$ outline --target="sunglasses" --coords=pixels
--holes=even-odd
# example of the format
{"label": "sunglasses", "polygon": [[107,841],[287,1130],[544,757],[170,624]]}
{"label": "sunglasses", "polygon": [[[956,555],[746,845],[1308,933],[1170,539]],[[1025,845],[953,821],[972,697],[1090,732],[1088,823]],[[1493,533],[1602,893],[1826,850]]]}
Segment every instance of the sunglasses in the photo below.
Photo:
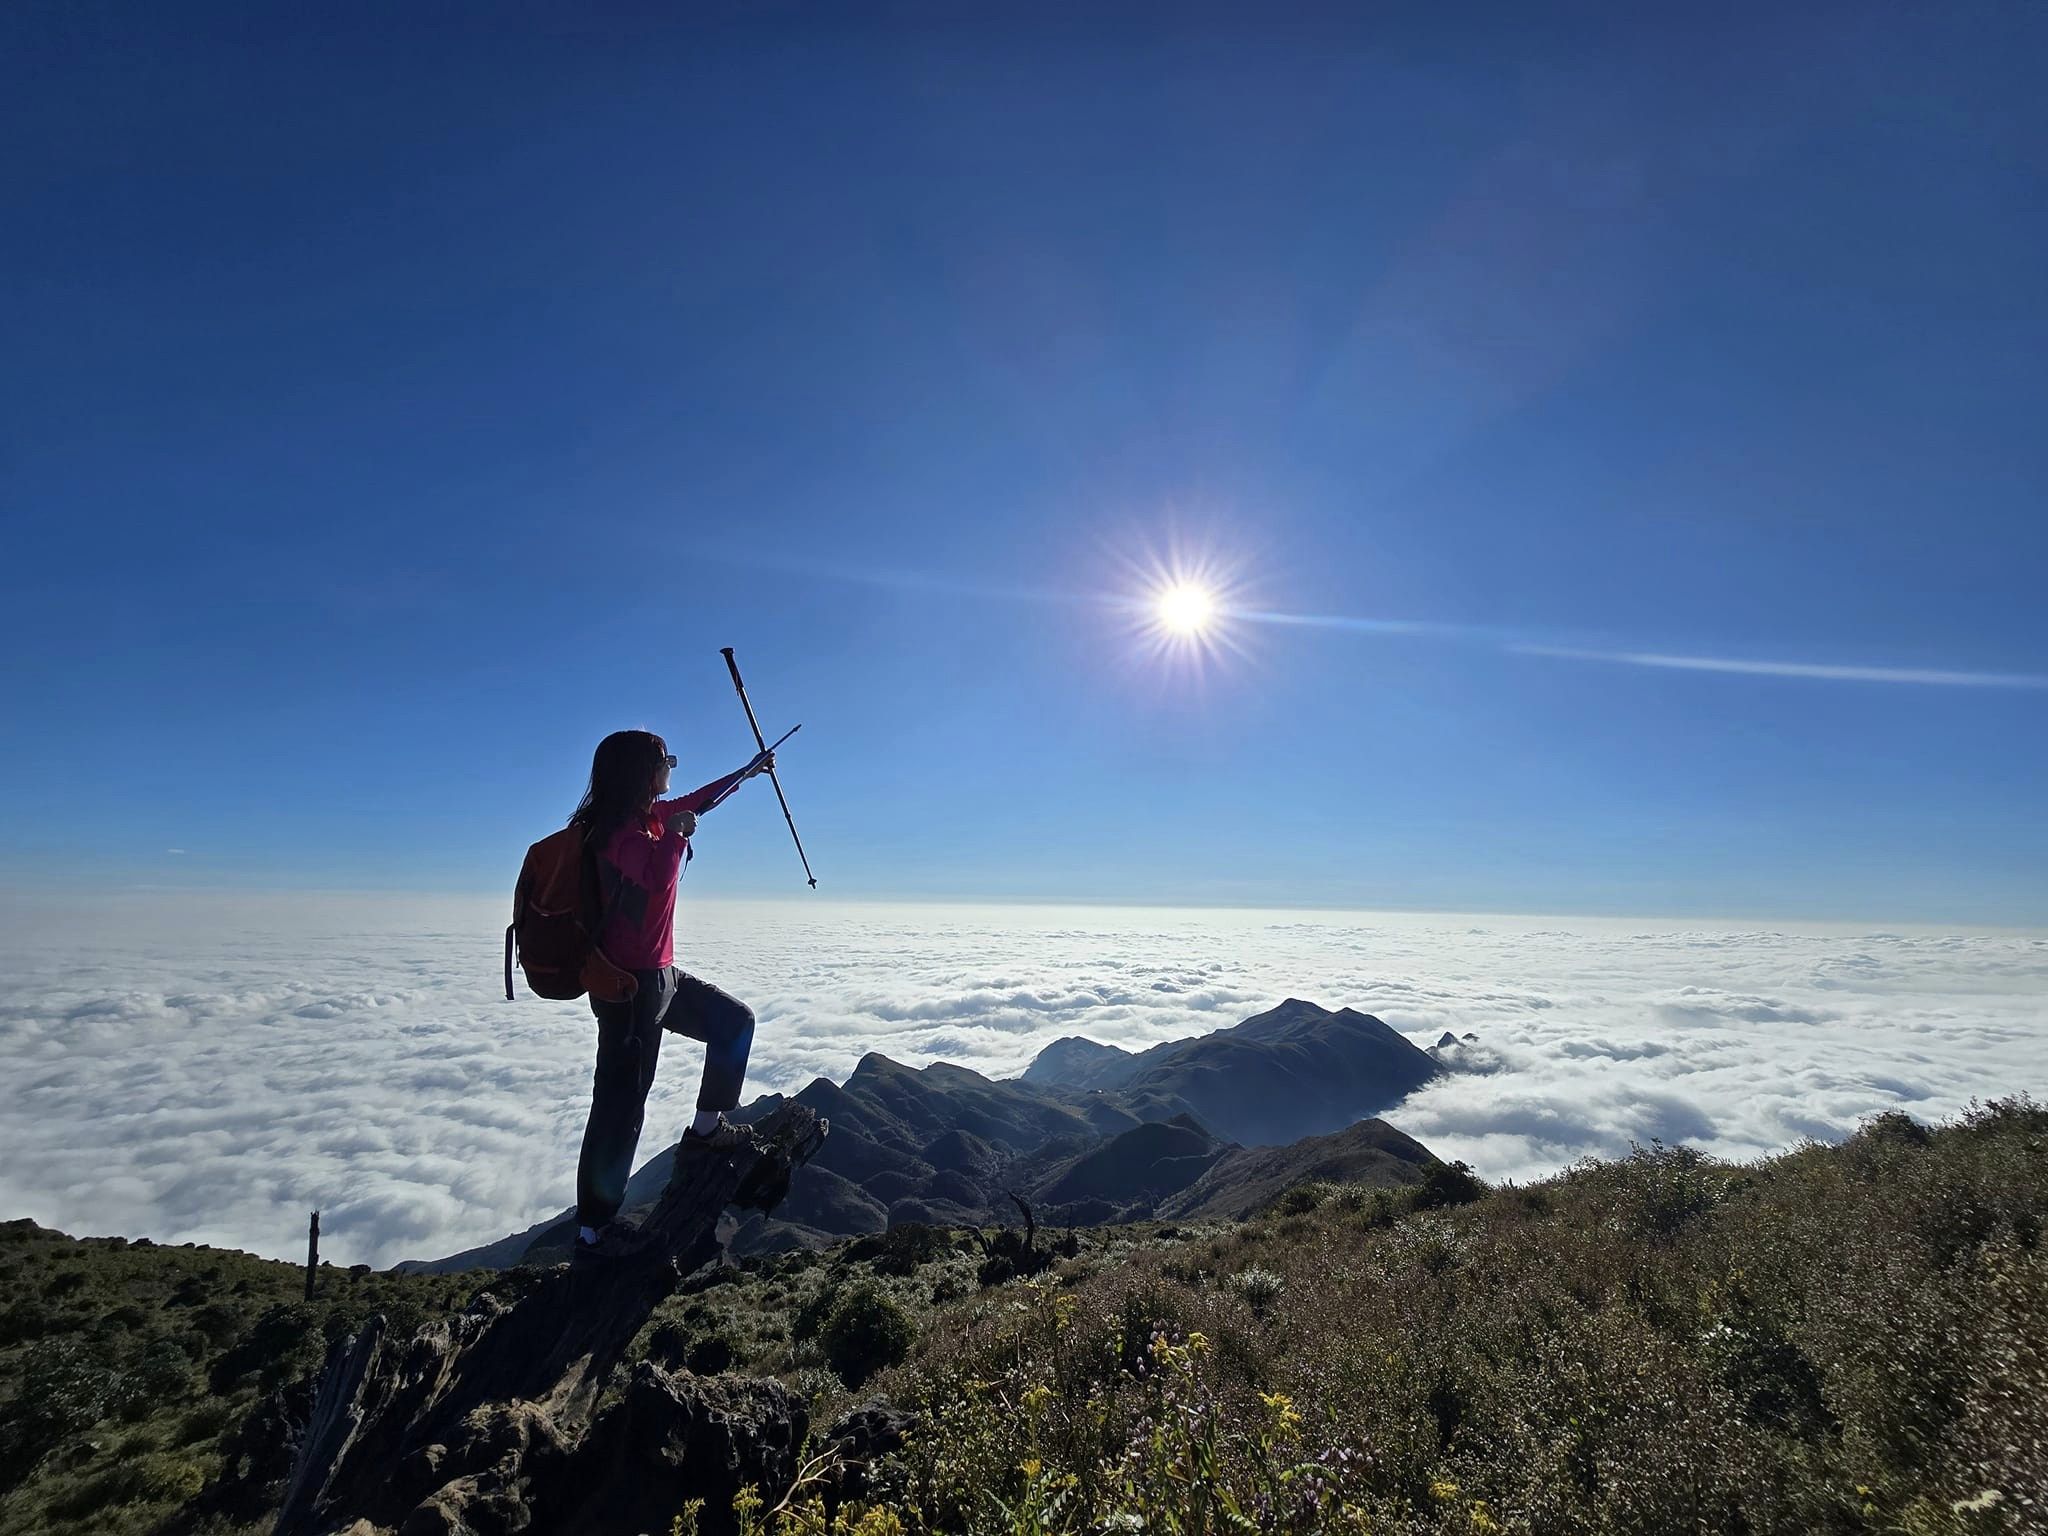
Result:
{"label": "sunglasses", "polygon": [[678,758],[670,753],[659,760],[660,766],[672,771],[678,765]]}

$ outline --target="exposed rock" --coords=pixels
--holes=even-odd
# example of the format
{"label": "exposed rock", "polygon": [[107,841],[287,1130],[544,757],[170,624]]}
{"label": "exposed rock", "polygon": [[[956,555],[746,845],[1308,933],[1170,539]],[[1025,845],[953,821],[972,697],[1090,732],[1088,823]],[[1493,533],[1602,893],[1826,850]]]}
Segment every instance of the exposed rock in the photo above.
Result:
{"label": "exposed rock", "polygon": [[1494,1054],[1472,1049],[1478,1042],[1478,1036],[1470,1031],[1461,1036],[1446,1031],[1435,1044],[1428,1048],[1427,1053],[1445,1072],[1490,1074],[1501,1069],[1502,1064]]}
{"label": "exposed rock", "polygon": [[869,1463],[902,1448],[912,1422],[911,1414],[878,1400],[845,1412],[823,1431],[818,1449],[833,1457],[827,1491],[828,1510],[835,1512],[839,1501],[860,1497],[867,1489]]}
{"label": "exposed rock", "polygon": [[599,1397],[652,1308],[716,1252],[717,1219],[728,1204],[769,1212],[787,1195],[791,1173],[813,1156],[827,1127],[809,1108],[791,1102],[759,1124],[764,1143],[722,1156],[680,1155],[667,1188],[642,1226],[650,1240],[644,1252],[583,1271],[563,1266],[541,1273],[515,1303],[483,1293],[464,1311],[399,1338],[378,1317],[333,1350],[304,1413],[283,1397],[270,1399],[245,1424],[222,1479],[201,1498],[220,1511],[272,1506],[283,1483],[276,1536],[398,1532],[402,1536],[504,1536],[523,1531],[663,1529],[688,1497],[706,1498],[706,1532],[730,1531],[730,1495],[746,1482],[786,1487],[807,1422],[803,1403],[778,1384],[675,1375],[642,1361],[619,1400],[597,1414]]}
{"label": "exposed rock", "polygon": [[585,1450],[564,1466],[561,1479],[537,1482],[530,1497],[537,1530],[663,1532],[687,1499],[704,1498],[703,1530],[730,1529],[732,1497],[748,1484],[777,1492],[790,1484],[796,1473],[796,1454],[809,1428],[804,1400],[778,1382],[725,1377],[710,1379],[672,1374],[643,1361],[634,1370],[621,1401],[594,1420],[583,1442]]}

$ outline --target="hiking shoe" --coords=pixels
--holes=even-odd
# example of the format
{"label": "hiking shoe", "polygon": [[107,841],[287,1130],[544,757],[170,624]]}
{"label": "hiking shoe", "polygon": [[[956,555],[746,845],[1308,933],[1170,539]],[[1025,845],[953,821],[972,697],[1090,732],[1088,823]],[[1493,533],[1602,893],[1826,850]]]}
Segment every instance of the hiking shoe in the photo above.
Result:
{"label": "hiking shoe", "polygon": [[721,1112],[713,1129],[701,1136],[686,1128],[680,1139],[680,1147],[687,1152],[730,1152],[744,1146],[757,1145],[758,1137],[752,1127],[734,1123]]}
{"label": "hiking shoe", "polygon": [[578,1236],[572,1247],[572,1263],[581,1264],[601,1263],[630,1257],[644,1251],[652,1240],[650,1235],[629,1221],[615,1220],[599,1230],[597,1243],[587,1243]]}

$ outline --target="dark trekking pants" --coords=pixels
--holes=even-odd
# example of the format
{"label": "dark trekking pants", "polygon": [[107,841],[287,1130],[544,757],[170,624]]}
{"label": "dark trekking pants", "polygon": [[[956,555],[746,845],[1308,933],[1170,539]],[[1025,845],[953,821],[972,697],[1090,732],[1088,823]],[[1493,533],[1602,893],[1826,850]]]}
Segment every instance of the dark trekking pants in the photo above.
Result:
{"label": "dark trekking pants", "polygon": [[737,1106],[753,1037],[754,1015],[746,1005],[719,988],[672,967],[633,973],[639,987],[633,1000],[617,1004],[591,999],[598,1026],[598,1047],[591,1108],[579,1159],[577,1200],[578,1224],[598,1229],[615,1216],[623,1200],[665,1030],[705,1043],[707,1052],[697,1103],[700,1109],[726,1110]]}

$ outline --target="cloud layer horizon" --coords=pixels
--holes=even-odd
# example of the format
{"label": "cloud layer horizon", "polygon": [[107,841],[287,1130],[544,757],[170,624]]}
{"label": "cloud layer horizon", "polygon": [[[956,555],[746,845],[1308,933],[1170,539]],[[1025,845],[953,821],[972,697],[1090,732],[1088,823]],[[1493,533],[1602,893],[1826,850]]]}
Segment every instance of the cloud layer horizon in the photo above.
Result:
{"label": "cloud layer horizon", "polygon": [[[1842,1135],[1885,1108],[1937,1121],[1980,1099],[2048,1091],[2048,939],[2026,934],[1342,913],[685,903],[677,961],[750,1001],[760,1018],[746,1097],[846,1075],[870,1049],[915,1066],[943,1058],[996,1077],[1015,1075],[1050,1040],[1076,1034],[1132,1049],[1232,1025],[1290,995],[1376,1014],[1425,1046],[1445,1030],[1477,1034],[1480,1071],[1440,1079],[1383,1115],[1444,1158],[1464,1158],[1488,1179],[1529,1180],[1657,1138],[1740,1160]],[[502,903],[482,899],[143,895],[11,907],[0,951],[0,1066],[14,1089],[0,1105],[0,1219],[25,1216],[72,1233],[212,1243],[285,1259],[302,1256],[307,1211],[321,1209],[324,1254],[338,1264],[438,1257],[516,1231],[570,1204],[595,1038],[587,1004],[501,996]],[[638,1159],[672,1139],[693,1105],[702,1049],[668,1037]]]}

